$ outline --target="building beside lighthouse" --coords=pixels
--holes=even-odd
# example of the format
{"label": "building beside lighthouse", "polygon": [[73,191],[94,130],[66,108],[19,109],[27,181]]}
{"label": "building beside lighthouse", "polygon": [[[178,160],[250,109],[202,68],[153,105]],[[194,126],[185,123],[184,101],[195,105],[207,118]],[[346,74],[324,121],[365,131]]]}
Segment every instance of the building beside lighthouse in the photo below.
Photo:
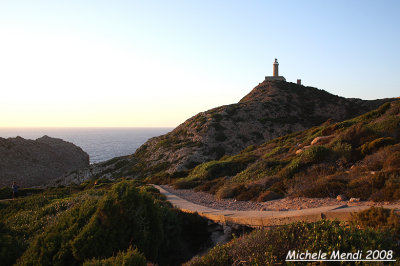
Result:
{"label": "building beside lighthouse", "polygon": [[279,64],[276,58],[273,64],[273,76],[267,76],[265,77],[265,81],[286,81],[286,80],[283,76],[279,76]]}

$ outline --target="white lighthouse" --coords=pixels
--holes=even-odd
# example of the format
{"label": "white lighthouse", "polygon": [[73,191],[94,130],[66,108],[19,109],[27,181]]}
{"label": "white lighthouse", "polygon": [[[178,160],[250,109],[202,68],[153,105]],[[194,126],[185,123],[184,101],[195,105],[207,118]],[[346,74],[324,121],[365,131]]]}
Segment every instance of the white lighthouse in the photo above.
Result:
{"label": "white lighthouse", "polygon": [[275,61],[273,63],[273,76],[267,76],[265,77],[265,81],[286,81],[286,80],[283,76],[279,76],[279,68],[278,70],[279,65],[278,61],[275,57]]}

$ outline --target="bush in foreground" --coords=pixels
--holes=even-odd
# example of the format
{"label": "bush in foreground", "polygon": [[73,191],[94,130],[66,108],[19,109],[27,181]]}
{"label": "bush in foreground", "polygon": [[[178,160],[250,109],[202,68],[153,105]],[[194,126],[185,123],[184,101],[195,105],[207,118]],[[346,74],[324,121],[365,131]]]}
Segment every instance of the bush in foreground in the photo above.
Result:
{"label": "bush in foreground", "polygon": [[143,254],[138,251],[137,249],[133,249],[131,246],[126,252],[120,252],[115,256],[105,259],[93,259],[89,261],[87,261],[82,265],[87,266],[104,266],[125,265],[146,266],[147,264],[146,259]]}
{"label": "bush in foreground", "polygon": [[337,221],[322,220],[314,223],[308,223],[300,222],[269,229],[258,230],[254,231],[248,235],[233,240],[227,244],[223,245],[219,245],[210,250],[206,255],[192,259],[187,265],[270,265],[282,263],[284,262],[289,251],[297,251],[304,252],[307,250],[312,253],[320,250],[330,255],[332,251],[337,250],[341,252],[355,252],[361,249],[365,255],[367,250],[393,250],[394,254],[398,256],[398,246],[393,234],[389,231],[376,230],[371,228],[361,229],[354,227],[347,227],[343,224]]}
{"label": "bush in foreground", "polygon": [[[82,265],[85,261],[89,265],[142,265],[143,259],[162,265],[176,265],[188,259],[196,253],[208,241],[207,221],[197,215],[189,214],[183,214],[164,201],[162,196],[151,187],[140,186],[133,181],[123,181],[114,184],[111,188],[91,189],[76,201],[66,210],[59,214],[55,211],[52,223],[45,224],[41,232],[34,235],[28,234],[29,239],[22,255],[16,254],[13,259],[8,261],[6,265],[10,265],[17,258],[16,265]],[[26,216],[32,216],[38,212],[34,209],[33,214],[26,212]],[[8,236],[0,239],[8,243]],[[10,247],[6,246],[8,251],[13,251]],[[10,222],[17,222],[11,218]],[[4,249],[0,249],[2,255]]]}

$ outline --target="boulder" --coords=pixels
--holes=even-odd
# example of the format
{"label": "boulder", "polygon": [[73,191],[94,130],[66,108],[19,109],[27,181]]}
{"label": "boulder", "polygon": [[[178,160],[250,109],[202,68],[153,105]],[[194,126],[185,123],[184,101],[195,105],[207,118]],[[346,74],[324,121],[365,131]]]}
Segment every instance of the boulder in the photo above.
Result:
{"label": "boulder", "polygon": [[347,197],[345,195],[341,194],[339,195],[335,198],[339,201],[346,201],[347,199]]}
{"label": "boulder", "polygon": [[322,136],[314,138],[312,142],[311,141],[311,145],[322,145],[328,143],[333,137],[334,139],[334,135],[329,135],[331,136]]}

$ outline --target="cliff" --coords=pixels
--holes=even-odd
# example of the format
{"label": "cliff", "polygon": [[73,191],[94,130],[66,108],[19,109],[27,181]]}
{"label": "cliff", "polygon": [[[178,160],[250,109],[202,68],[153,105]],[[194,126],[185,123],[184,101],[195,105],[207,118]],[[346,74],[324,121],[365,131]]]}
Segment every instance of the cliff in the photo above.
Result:
{"label": "cliff", "polygon": [[88,154],[74,144],[64,141],[60,139],[44,136],[35,140],[30,140],[19,137],[5,139],[0,137],[0,186],[10,186],[14,180],[21,186],[36,186],[41,185],[77,169],[89,166],[89,158]]}

